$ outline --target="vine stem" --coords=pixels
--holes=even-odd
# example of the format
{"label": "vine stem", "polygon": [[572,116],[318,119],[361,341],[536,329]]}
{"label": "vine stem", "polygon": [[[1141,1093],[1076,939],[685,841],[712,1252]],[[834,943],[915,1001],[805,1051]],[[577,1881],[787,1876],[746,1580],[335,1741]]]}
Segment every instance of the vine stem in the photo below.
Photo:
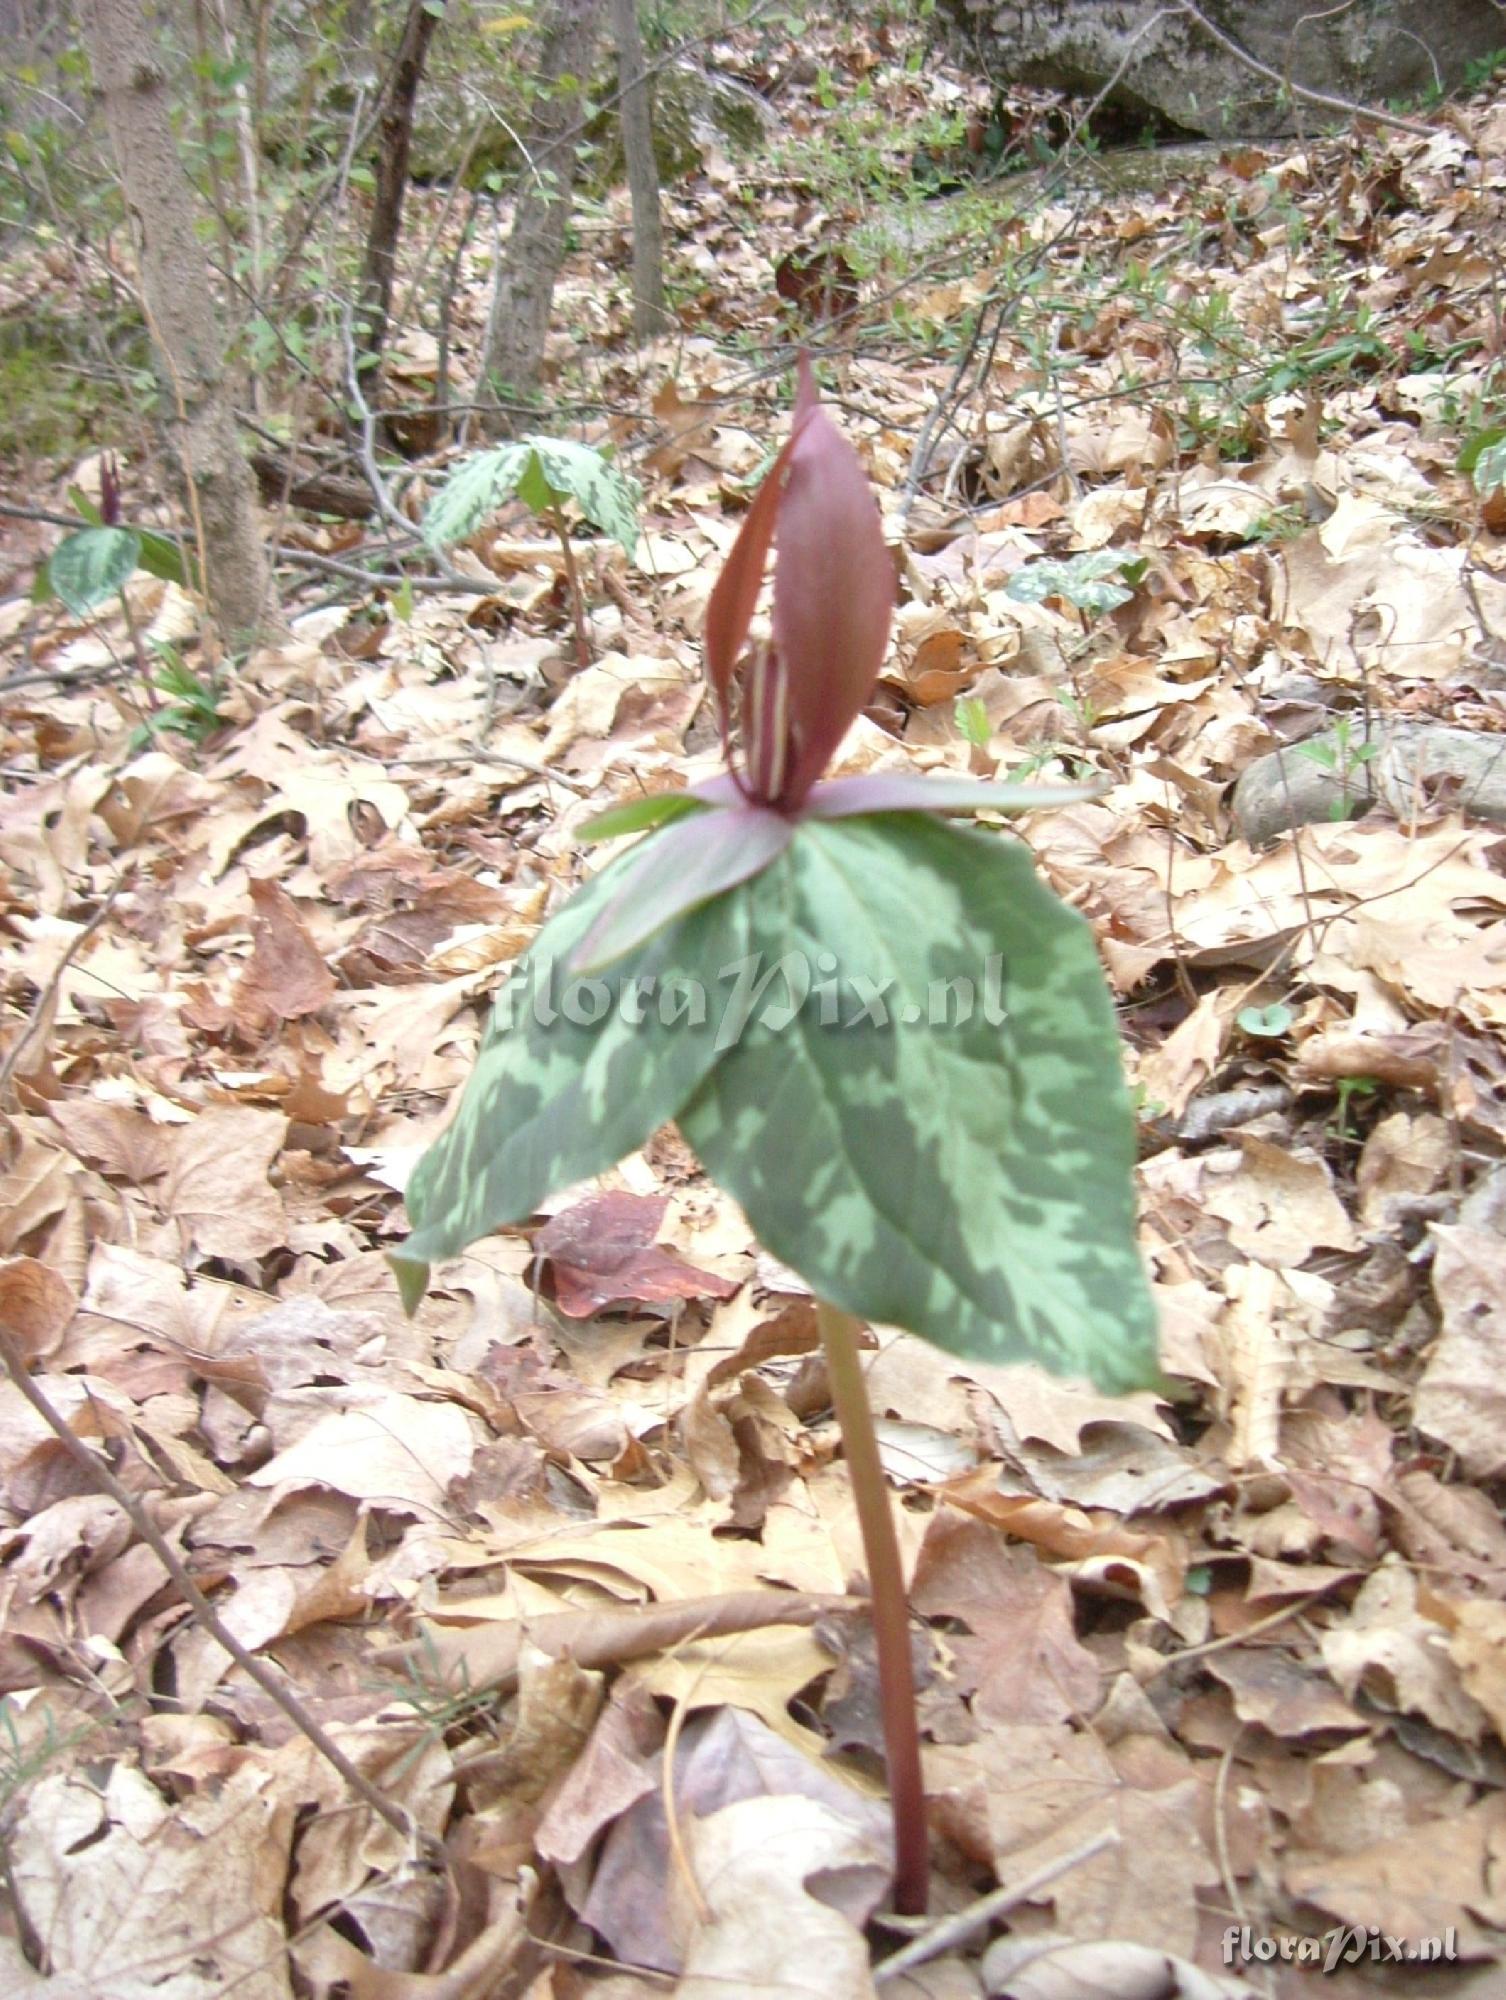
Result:
{"label": "vine stem", "polygon": [[818,1301],[818,1317],[833,1405],[837,1416],[857,1510],[868,1571],[871,1614],[878,1661],[881,1713],[893,1818],[895,1849],[894,1908],[901,1915],[924,1915],[928,1901],[929,1851],[910,1643],[909,1612],[897,1537],[861,1362],[858,1320],[840,1309]]}

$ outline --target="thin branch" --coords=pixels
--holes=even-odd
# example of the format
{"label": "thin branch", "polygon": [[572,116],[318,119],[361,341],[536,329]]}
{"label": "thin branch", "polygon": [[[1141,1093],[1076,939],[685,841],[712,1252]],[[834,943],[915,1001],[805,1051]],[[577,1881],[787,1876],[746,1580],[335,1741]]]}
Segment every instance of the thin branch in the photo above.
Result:
{"label": "thin branch", "polygon": [[1437,127],[1358,103],[1352,100],[1310,88],[1290,80],[1255,56],[1207,18],[1191,0],[1173,0],[1173,4],[1194,22],[1228,54],[1260,76],[1299,99],[1345,115],[1360,118],[1417,136],[1430,139],[1437,136]]}
{"label": "thin branch", "polygon": [[958,1946],[1021,1903],[1032,1899],[1059,1877],[1120,1844],[1121,1836],[1115,1829],[1108,1829],[1047,1863],[1019,1883],[1004,1885],[941,1921],[876,1967],[873,1976],[875,1985],[886,1983]]}
{"label": "thin branch", "polygon": [[380,1791],[359,1769],[303,1704],[227,1628],[140,1502],[78,1438],[35,1381],[7,1331],[0,1329],[0,1359],[18,1390],[54,1434],[92,1484],[111,1498],[157,1557],[203,1629],[228,1653],[243,1672],[283,1713],[364,1803],[407,1842],[433,1849],[435,1843],[400,1805]]}

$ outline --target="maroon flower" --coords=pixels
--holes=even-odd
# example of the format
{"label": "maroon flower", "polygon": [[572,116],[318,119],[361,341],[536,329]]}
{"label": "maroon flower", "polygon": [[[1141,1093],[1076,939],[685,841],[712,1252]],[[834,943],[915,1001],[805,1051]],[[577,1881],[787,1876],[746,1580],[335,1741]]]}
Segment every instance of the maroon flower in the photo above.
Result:
{"label": "maroon flower", "polygon": [[[809,359],[802,353],[791,434],[755,497],[708,603],[704,646],[729,772],[687,792],[661,795],[609,810],[586,828],[587,837],[606,838],[660,823],[664,829],[642,846],[614,896],[572,956],[571,971],[593,973],[635,948],[665,924],[760,872],[785,850],[802,820],[897,812],[965,813],[1067,803],[1096,795],[1098,785],[1039,787],[900,773],[816,782],[876,685],[894,605],[894,574],[874,500],[857,455],[821,408]],[[771,545],[775,548],[772,638],[744,654]],[[741,764],[732,755],[734,704],[741,737]]]}
{"label": "maroon flower", "polygon": [[[708,670],[720,714],[723,742],[736,785],[745,798],[788,812],[797,810],[871,695],[882,664],[894,604],[894,574],[874,500],[856,453],[822,410],[808,357],[801,355],[792,433],[758,492],[708,604],[705,637]],[[772,540],[776,548],[772,639],[756,648],[738,672]],[[740,696],[743,769],[733,767],[730,744],[734,683]]]}

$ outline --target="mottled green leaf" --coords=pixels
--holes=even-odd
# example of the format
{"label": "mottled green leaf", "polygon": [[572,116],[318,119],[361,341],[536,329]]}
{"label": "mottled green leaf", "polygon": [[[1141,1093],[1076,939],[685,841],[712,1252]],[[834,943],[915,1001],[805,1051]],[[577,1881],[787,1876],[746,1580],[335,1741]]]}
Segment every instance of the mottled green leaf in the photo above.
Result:
{"label": "mottled green leaf", "polygon": [[467,458],[450,475],[445,485],[426,510],[423,522],[424,537],[433,547],[441,548],[470,537],[514,491],[528,453],[524,446],[514,443]]}
{"label": "mottled green leaf", "polygon": [[631,558],[636,546],[638,530],[636,514],[638,487],[598,450],[572,441],[532,435],[522,441],[532,457],[519,479],[518,494],[538,511],[571,497],[587,520],[618,541]]}
{"label": "mottled green leaf", "polygon": [[1044,559],[1028,563],[1012,574],[1005,586],[1005,594],[1019,602],[1038,603],[1050,596],[1060,597],[1078,609],[1096,614],[1108,611],[1128,601],[1133,593],[1121,583],[1112,581],[1134,558],[1134,551],[1100,549],[1080,552],[1065,559]]}
{"label": "mottled green leaf", "polygon": [[585,519],[617,539],[631,556],[637,541],[637,487],[598,450],[569,440],[530,435],[516,442],[473,456],[459,464],[425,513],[423,533],[432,546],[443,547],[470,536],[513,494],[537,513],[544,513],[573,498]]}
{"label": "mottled green leaf", "polygon": [[546,925],[504,988],[454,1120],[418,1165],[405,1196],[414,1231],[395,1260],[409,1300],[422,1291],[422,1266],[455,1253],[486,1232],[530,1215],[551,1192],[610,1168],[670,1120],[716,1059],[721,1013],[717,977],[747,958],[747,904],[737,896],[718,898],[659,933],[615,967],[611,982],[578,978],[566,971],[573,952],[619,889],[637,855],[634,849],[598,874]]}
{"label": "mottled green leaf", "polygon": [[[708,1171],[740,1200],[762,1242],[830,1301],[867,1318],[899,1324],[953,1352],[1000,1361],[1031,1360],[1124,1391],[1156,1380],[1154,1312],[1132,1236],[1134,1135],[1113,1014],[1089,928],[1042,886],[1023,847],[925,816],[908,814],[801,824],[792,845],[744,890],[766,983],[736,1041],[678,1116]],[[971,1011],[963,1015],[961,980],[971,982]]]}
{"label": "mottled green leaf", "polygon": [[47,566],[51,585],[68,610],[78,617],[85,617],[118,593],[138,566],[141,544],[134,529],[100,526],[85,528],[67,536],[54,551]]}

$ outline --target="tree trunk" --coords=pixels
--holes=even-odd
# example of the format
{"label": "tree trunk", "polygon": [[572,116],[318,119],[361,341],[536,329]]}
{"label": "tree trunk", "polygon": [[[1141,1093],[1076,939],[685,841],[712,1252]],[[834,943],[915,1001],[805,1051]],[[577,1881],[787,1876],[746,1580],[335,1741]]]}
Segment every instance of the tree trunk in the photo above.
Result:
{"label": "tree trunk", "polygon": [[[537,392],[554,288],[563,259],[581,132],[585,79],[589,76],[602,0],[552,0],[541,41],[535,78],[535,109],[525,141],[524,177],[518,193],[512,234],[496,277],[483,356],[481,394],[527,401]],[[561,87],[564,78],[578,79],[576,87]]]}
{"label": "tree trunk", "polygon": [[621,131],[632,206],[633,270],[633,324],[635,341],[641,346],[656,338],[666,327],[659,181],[654,146],[651,96],[647,82],[637,0],[612,0],[613,29],[618,61]]}
{"label": "tree trunk", "polygon": [[168,413],[168,425],[183,475],[211,613],[226,646],[242,645],[277,617],[273,580],[262,539],[250,473],[239,448],[222,338],[196,222],[199,206],[173,142],[167,90],[142,0],[87,0],[80,13],[96,91],[100,96],[139,250],[141,284]]}
{"label": "tree trunk", "polygon": [[384,342],[391,303],[402,211],[407,186],[415,103],[438,15],[431,11],[432,0],[411,0],[380,119],[375,195],[358,298],[355,335],[359,353],[379,357]]}

